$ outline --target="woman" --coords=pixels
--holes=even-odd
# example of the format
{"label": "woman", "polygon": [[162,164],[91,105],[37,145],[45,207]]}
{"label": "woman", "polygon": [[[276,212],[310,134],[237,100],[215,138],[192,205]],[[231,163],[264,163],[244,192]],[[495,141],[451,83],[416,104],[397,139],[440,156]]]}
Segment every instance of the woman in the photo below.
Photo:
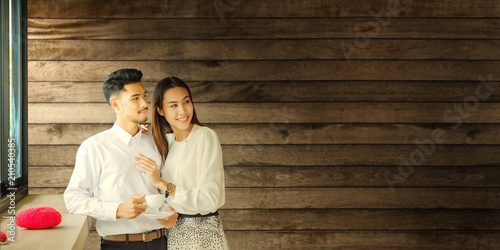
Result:
{"label": "woman", "polygon": [[177,222],[168,232],[168,249],[228,249],[221,221],[217,211],[225,203],[224,176],[221,147],[216,133],[212,130],[201,125],[197,118],[193,104],[190,89],[181,79],[174,77],[169,77],[158,82],[153,95],[152,122],[153,137],[164,162],[164,166],[160,173],[155,162],[142,155],[136,158],[136,164],[142,168],[138,171],[146,172],[150,177],[155,187],[166,192],[166,201],[180,214]]}

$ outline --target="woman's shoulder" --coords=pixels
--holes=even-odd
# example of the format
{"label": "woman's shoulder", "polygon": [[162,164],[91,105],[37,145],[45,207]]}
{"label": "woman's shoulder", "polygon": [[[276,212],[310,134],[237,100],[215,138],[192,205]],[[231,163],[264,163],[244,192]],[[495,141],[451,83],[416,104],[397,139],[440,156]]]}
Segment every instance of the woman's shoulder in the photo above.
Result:
{"label": "woman's shoulder", "polygon": [[215,131],[210,128],[206,126],[201,126],[197,124],[194,124],[193,129],[194,132],[201,133],[215,133]]}
{"label": "woman's shoulder", "polygon": [[210,128],[205,126],[200,126],[196,124],[195,124],[193,128],[192,134],[193,138],[195,138],[199,140],[210,140],[217,139],[218,141],[218,137],[216,132]]}

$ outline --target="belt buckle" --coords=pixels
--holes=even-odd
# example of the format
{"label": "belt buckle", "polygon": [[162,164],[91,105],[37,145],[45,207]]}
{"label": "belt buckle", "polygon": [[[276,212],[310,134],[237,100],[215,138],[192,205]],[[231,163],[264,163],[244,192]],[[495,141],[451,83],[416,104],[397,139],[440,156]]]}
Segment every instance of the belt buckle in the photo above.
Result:
{"label": "belt buckle", "polygon": [[148,240],[146,240],[145,235],[148,233],[142,233],[142,238],[143,242],[149,242],[153,240],[154,239]]}

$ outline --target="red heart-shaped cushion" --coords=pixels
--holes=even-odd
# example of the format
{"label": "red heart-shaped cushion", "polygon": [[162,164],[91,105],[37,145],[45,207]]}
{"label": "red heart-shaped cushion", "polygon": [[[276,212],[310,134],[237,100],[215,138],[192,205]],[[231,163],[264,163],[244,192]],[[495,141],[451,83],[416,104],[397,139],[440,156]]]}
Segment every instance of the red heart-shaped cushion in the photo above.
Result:
{"label": "red heart-shaped cushion", "polygon": [[58,211],[51,207],[36,207],[34,208],[27,209],[20,212],[16,215],[16,224],[20,227],[31,229],[42,229],[51,228],[57,226],[61,222],[62,218],[61,214]]}

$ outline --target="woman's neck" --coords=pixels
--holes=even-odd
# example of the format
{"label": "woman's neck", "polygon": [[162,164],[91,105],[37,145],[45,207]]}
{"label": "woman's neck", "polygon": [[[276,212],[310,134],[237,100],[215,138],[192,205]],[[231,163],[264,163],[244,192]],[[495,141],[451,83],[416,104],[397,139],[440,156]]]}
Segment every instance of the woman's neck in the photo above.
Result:
{"label": "woman's neck", "polygon": [[194,126],[194,123],[190,123],[190,124],[187,129],[181,130],[175,129],[177,128],[172,128],[173,131],[175,136],[175,140],[179,142],[180,142],[186,139],[189,135],[189,134]]}

